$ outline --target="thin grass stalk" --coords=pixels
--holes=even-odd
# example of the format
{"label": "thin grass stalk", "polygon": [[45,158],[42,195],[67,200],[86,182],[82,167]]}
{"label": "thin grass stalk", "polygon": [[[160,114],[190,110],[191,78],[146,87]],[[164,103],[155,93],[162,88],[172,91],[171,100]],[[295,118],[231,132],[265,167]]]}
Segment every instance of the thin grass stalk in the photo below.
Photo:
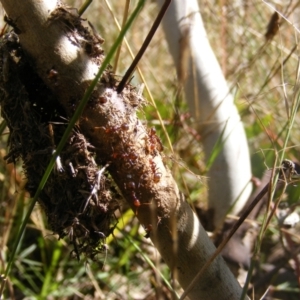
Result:
{"label": "thin grass stalk", "polygon": [[59,259],[62,253],[61,249],[62,247],[61,243],[56,243],[55,248],[52,254],[51,261],[51,263],[45,275],[45,277],[43,281],[43,285],[40,294],[40,299],[44,299],[48,296],[50,291],[49,290],[50,284],[54,276],[53,277],[53,273],[59,262]]}
{"label": "thin grass stalk", "polygon": [[93,0],[86,0],[82,5],[78,11],[79,15],[81,16],[86,10],[90,5],[91,4]]}
{"label": "thin grass stalk", "polygon": [[[255,244],[253,254],[250,263],[249,271],[248,271],[245,283],[243,287],[242,295],[241,295],[240,299],[243,300],[246,298],[247,293],[254,269],[255,258],[256,258],[259,252],[263,236],[263,232],[265,232],[261,229],[264,228],[264,223],[265,225],[266,221],[267,212],[266,212],[263,219],[261,226],[260,232],[259,232],[257,241]],[[266,186],[268,187],[268,191],[267,191],[269,195],[268,200],[267,211],[269,208],[269,204],[271,201],[271,196],[273,188],[278,179],[278,172],[275,176],[274,172],[275,168],[273,168],[270,183]],[[276,166],[276,161],[278,160],[275,160],[274,166]],[[276,181],[276,177],[277,175],[277,179]]]}
{"label": "thin grass stalk", "polygon": [[[128,17],[128,15],[130,0],[126,0],[125,6],[123,14],[122,26],[121,27],[122,29],[125,25]],[[116,53],[113,69],[113,73],[116,73],[120,56],[123,40],[121,44],[120,44]],[[115,21],[117,20],[114,17]]]}
{"label": "thin grass stalk", "polygon": [[169,281],[167,279],[157,268],[152,262],[149,258],[135,242],[131,239],[129,235],[128,236],[124,236],[133,246],[140,254],[153,270],[154,272],[160,276],[166,285],[173,294],[175,298],[175,299],[179,299],[179,296],[173,288]]}

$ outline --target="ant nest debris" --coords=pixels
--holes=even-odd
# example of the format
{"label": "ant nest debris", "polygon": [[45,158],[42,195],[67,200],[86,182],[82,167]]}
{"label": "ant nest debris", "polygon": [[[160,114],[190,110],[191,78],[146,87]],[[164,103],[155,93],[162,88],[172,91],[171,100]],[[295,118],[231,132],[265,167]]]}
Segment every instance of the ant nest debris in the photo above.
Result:
{"label": "ant nest debris", "polygon": [[[98,253],[106,252],[105,238],[112,233],[116,221],[114,213],[118,206],[116,199],[117,193],[106,173],[106,168],[109,163],[100,167],[95,163],[95,150],[78,128],[74,128],[64,148],[57,158],[55,166],[44,188],[40,193],[38,201],[46,214],[50,228],[58,235],[59,239],[67,237],[74,248],[72,253],[78,260],[82,253],[93,260]],[[24,172],[27,182],[25,187],[32,197],[35,193],[48,164],[67,126],[67,118],[64,111],[54,96],[31,67],[20,47],[17,36],[13,33],[9,33],[3,39],[0,45],[0,96],[1,112],[11,133],[8,140],[9,151],[5,158],[8,163],[15,163],[22,158]]]}

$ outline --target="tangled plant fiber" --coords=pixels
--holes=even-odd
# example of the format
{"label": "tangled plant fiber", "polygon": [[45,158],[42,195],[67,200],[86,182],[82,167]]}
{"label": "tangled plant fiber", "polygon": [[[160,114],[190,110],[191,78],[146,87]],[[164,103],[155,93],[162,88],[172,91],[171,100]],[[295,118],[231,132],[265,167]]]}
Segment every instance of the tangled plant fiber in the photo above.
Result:
{"label": "tangled plant fiber", "polygon": [[[118,207],[118,203],[115,199],[115,192],[111,185],[111,181],[105,173],[107,164],[99,168],[95,161],[95,153],[94,148],[87,140],[78,127],[74,128],[62,152],[56,161],[56,165],[48,181],[39,198],[39,202],[46,214],[50,228],[61,238],[68,236],[70,242],[74,247],[73,252],[78,259],[82,252],[92,259],[99,252],[105,250],[105,238],[112,233],[115,221],[114,212]],[[1,43],[0,54],[1,75],[0,80],[0,98],[2,110],[2,115],[6,121],[10,131],[9,144],[9,152],[6,156],[7,163],[15,163],[22,158],[24,172],[27,180],[26,188],[33,197],[53,153],[62,136],[67,125],[67,116],[53,94],[34,71],[19,45],[18,36],[11,32],[4,37]]]}

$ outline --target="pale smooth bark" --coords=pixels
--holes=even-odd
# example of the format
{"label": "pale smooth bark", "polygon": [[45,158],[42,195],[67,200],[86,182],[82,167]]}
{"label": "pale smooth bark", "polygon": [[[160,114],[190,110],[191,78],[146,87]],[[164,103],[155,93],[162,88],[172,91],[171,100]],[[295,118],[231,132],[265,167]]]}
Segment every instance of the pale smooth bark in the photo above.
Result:
{"label": "pale smooth bark", "polygon": [[[131,182],[138,182],[135,193],[143,204],[139,207],[137,216],[141,223],[146,228],[151,224],[153,229],[149,235],[165,261],[176,275],[181,286],[185,289],[189,284],[203,265],[216,249],[203,229],[194,213],[180,192],[170,172],[165,166],[159,153],[152,155],[146,152],[149,135],[148,131],[137,118],[133,103],[143,101],[131,88],[126,88],[121,94],[117,94],[114,89],[105,87],[102,83],[98,87],[93,95],[93,101],[88,104],[79,121],[78,125],[81,131],[97,149],[97,160],[104,162],[110,161],[109,170],[113,178],[131,207],[136,211],[133,200],[132,192],[125,187]],[[78,31],[70,32],[70,24],[63,23],[63,19],[50,20],[50,15],[56,8],[58,4],[56,0],[1,0],[7,15],[13,20],[18,31],[21,45],[35,67],[38,74],[58,98],[69,116],[73,114],[75,105],[82,97],[85,90],[96,74],[103,57],[91,59],[84,49],[85,41]],[[222,258],[218,257],[207,270],[188,295],[190,299],[239,299],[241,294],[241,288],[225,264]],[[135,153],[139,155],[127,165],[121,155],[116,155],[112,160],[112,152],[121,151],[129,153]],[[150,163],[151,159],[161,175],[160,182],[156,182],[148,175],[154,173]],[[105,129],[120,127],[126,122],[129,131],[113,130],[108,135]],[[55,83],[49,76],[49,71],[52,67],[56,70],[58,75]],[[118,141],[112,150],[111,141]]]}
{"label": "pale smooth bark", "polygon": [[[209,206],[214,215],[214,223],[216,227],[221,226],[226,215],[232,206],[234,206],[230,213],[236,214],[241,210],[248,199],[252,190],[251,179],[251,169],[249,151],[243,125],[218,62],[210,45],[202,20],[197,0],[173,0],[163,20],[163,25],[170,52],[173,58],[177,71],[179,83],[184,85],[185,98],[188,104],[197,129],[201,137],[206,159],[210,157],[217,142],[221,140],[222,148],[208,172]],[[157,0],[160,6],[165,1]]]}

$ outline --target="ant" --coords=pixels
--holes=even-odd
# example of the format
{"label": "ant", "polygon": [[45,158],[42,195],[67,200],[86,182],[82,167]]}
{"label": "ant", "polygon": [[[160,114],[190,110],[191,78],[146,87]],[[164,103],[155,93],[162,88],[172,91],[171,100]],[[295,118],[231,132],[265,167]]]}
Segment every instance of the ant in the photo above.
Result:
{"label": "ant", "polygon": [[111,155],[112,158],[114,159],[118,157],[124,160],[125,164],[126,165],[124,166],[129,168],[134,165],[135,161],[137,160],[138,156],[135,152],[130,152],[126,153],[123,149],[123,152],[118,152],[114,151]]}
{"label": "ant", "polygon": [[136,185],[132,180],[125,185],[125,188],[131,191],[131,196],[133,200],[133,202],[132,202],[135,208],[136,208],[135,213],[136,217],[138,214],[138,210],[141,205],[148,205],[151,203],[141,203],[139,199],[137,197],[135,192],[136,186]]}
{"label": "ant", "polygon": [[136,186],[135,182],[131,181],[127,183],[126,182],[125,189],[127,189],[131,191],[131,196],[133,199],[133,204],[135,207],[136,208],[135,215],[137,215],[137,211],[138,209],[141,205],[141,204],[135,193]]}
{"label": "ant", "polygon": [[150,128],[148,132],[148,140],[149,144],[146,147],[146,151],[150,154],[156,154],[156,151],[162,152],[163,150],[163,146],[159,138],[156,134],[156,129],[154,128]]}
{"label": "ant", "polygon": [[[153,224],[149,224],[147,225],[143,225],[144,229],[146,233],[144,237],[146,238],[150,238],[151,233],[152,233],[154,228],[152,227],[154,227]],[[158,227],[159,222],[160,224],[161,219],[159,216],[157,220],[158,221],[156,227],[155,225],[156,230]]]}
{"label": "ant", "polygon": [[107,97],[103,96],[100,96],[98,99],[100,103],[100,104],[104,104],[107,103],[108,100]]}
{"label": "ant", "polygon": [[152,224],[148,224],[146,228],[145,226],[146,235],[143,237],[147,238],[150,238],[150,235],[153,229],[153,228]]}
{"label": "ant", "polygon": [[126,160],[125,164],[125,168],[126,166],[128,167],[133,166],[138,157],[138,155],[136,153],[132,152],[128,153],[124,153],[120,156],[125,160]]}
{"label": "ant", "polygon": [[58,75],[59,75],[58,71],[53,68],[49,70],[47,74],[48,79],[56,85],[58,85],[57,80],[58,82]]}
{"label": "ant", "polygon": [[160,180],[162,176],[162,174],[159,170],[152,158],[151,157],[149,161],[150,165],[153,175],[153,181],[156,183],[158,183]]}
{"label": "ant", "polygon": [[52,80],[53,79],[57,79],[58,73],[55,69],[50,69],[50,71],[48,73],[48,79]]}
{"label": "ant", "polygon": [[139,199],[136,196],[135,192],[132,192],[131,195],[133,199],[133,205],[134,205],[136,209],[135,212],[135,216],[139,215],[138,214],[138,210],[140,206],[145,205],[149,205],[152,203],[141,203]]}
{"label": "ant", "polygon": [[129,130],[129,125],[125,123],[124,123],[119,126],[115,125],[117,126],[112,126],[105,128],[106,127],[102,127],[105,131],[105,133],[116,133],[118,130],[127,131]]}
{"label": "ant", "polygon": [[136,217],[138,213],[138,208],[142,205],[138,198],[136,196],[135,192],[131,192],[133,193],[131,194],[133,199],[133,205],[134,205],[136,209],[135,213]]}

